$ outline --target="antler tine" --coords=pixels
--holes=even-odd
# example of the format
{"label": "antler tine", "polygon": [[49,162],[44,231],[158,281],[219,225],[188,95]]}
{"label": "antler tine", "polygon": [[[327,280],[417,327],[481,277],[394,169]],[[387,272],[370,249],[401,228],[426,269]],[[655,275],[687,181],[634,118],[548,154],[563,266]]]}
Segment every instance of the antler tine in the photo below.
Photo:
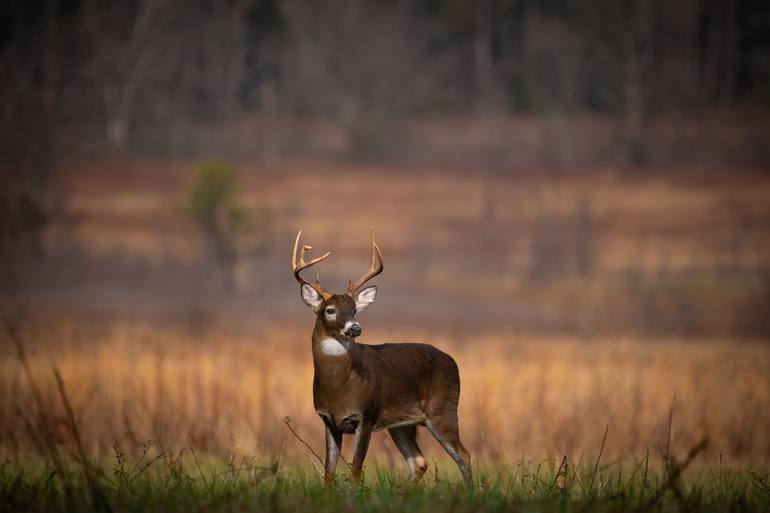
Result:
{"label": "antler tine", "polygon": [[325,299],[329,298],[333,295],[321,285],[316,273],[316,280],[314,284],[309,283],[300,276],[301,271],[320,262],[328,257],[332,253],[329,252],[319,257],[310,260],[310,262],[305,262],[305,253],[313,248],[308,245],[303,245],[301,248],[299,258],[299,262],[297,262],[297,251],[302,230],[300,230],[295,240],[292,256],[292,267],[295,277],[299,283],[308,285],[312,287]]}
{"label": "antler tine", "polygon": [[353,283],[349,278],[349,284],[347,289],[347,293],[352,296],[362,285],[382,272],[384,268],[382,261],[382,257],[379,248],[375,242],[373,233],[374,229],[372,226],[370,229],[370,236],[371,258],[369,271],[357,281]]}

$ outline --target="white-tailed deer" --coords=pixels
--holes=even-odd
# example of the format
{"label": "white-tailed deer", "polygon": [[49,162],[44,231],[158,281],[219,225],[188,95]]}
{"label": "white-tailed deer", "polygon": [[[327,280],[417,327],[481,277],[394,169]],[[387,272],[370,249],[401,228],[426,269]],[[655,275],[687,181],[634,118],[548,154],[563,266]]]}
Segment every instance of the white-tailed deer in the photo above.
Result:
{"label": "white-tailed deer", "polygon": [[420,479],[427,469],[427,464],[416,441],[417,426],[425,426],[454,460],[467,483],[472,484],[470,456],[460,441],[457,411],[460,389],[459,370],[452,357],[430,345],[414,343],[368,345],[355,343],[362,330],[355,316],[374,302],[377,290],[375,286],[361,287],[383,270],[382,257],[371,232],[371,263],[369,271],[356,282],[350,281],[345,294],[333,294],[322,287],[317,277],[312,284],[303,279],[299,273],[328,257],[329,253],[306,262],[305,253],[312,247],[303,245],[297,262],[297,253],[301,232],[296,236],[292,258],[292,266],[295,277],[300,284],[302,300],[317,314],[312,339],[312,351],[314,367],[313,395],[315,408],[325,425],[326,441],[325,482],[328,486],[333,482],[344,434],[355,434],[355,450],[352,465],[352,481],[359,482],[372,431],[387,429],[408,465],[410,477],[415,481]]}

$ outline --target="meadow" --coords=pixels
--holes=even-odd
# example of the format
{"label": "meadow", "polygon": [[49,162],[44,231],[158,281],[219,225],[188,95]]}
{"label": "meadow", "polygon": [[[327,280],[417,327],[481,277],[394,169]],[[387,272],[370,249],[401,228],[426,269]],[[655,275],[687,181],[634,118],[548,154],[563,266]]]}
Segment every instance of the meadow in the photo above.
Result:
{"label": "meadow", "polygon": [[[750,173],[735,181],[701,175],[669,178],[663,173],[625,177],[603,172],[542,178],[399,171],[376,169],[266,169],[244,172],[242,195],[253,225],[239,241],[234,290],[222,291],[201,237],[180,210],[187,177],[184,165],[163,171],[145,165],[109,173],[83,166],[61,173],[67,200],[63,213],[44,234],[45,256],[6,255],[0,274],[3,284],[0,348],[0,509],[10,511],[192,511],[507,511],[611,511],[656,509],[663,511],[767,511],[770,503],[770,352],[767,345],[769,189],[763,177]],[[320,277],[333,289],[365,266],[367,225],[374,220],[387,271],[377,279],[383,298],[360,318],[365,330],[360,342],[425,341],[455,356],[461,372],[460,431],[472,456],[476,479],[474,490],[463,489],[456,466],[427,433],[418,434],[431,469],[419,486],[406,483],[406,466],[386,433],[374,435],[361,489],[352,488],[341,463],[336,486],[324,491],[317,469],[323,446],[323,428],[312,406],[311,313],[302,305],[288,265],[292,239],[299,226],[317,251],[334,251]],[[351,460],[349,440],[342,453]]]}
{"label": "meadow", "polygon": [[[333,491],[323,490],[316,453],[323,457],[322,427],[311,405],[312,370],[307,339],[300,331],[264,333],[259,344],[220,331],[194,337],[179,330],[134,324],[113,324],[85,335],[66,323],[11,324],[12,341],[23,343],[21,357],[7,352],[2,362],[2,471],[0,475],[0,501],[10,510],[105,510],[126,511],[151,510],[395,511],[616,510],[659,508],[676,511],[764,510],[770,503],[766,461],[770,450],[770,355],[763,344],[749,343],[614,340],[588,342],[566,339],[525,339],[504,346],[495,336],[469,345],[438,336],[430,341],[453,354],[460,365],[463,388],[460,406],[461,432],[474,460],[476,489],[466,491],[452,462],[425,432],[419,435],[431,469],[419,486],[406,483],[406,467],[386,434],[375,434],[361,489],[351,488],[343,462]],[[352,458],[349,445],[342,451],[348,462]]]}
{"label": "meadow", "polygon": [[[710,455],[731,461],[758,462],[770,454],[770,353],[763,344],[747,342],[738,346],[722,341],[703,342],[611,340],[586,343],[579,340],[531,337],[506,344],[498,337],[478,338],[471,344],[425,334],[393,336],[375,333],[365,335],[375,340],[427,340],[453,355],[460,366],[462,386],[460,417],[464,442],[477,461],[506,465],[524,456],[540,459],[567,455],[576,459],[584,452],[598,449],[605,424],[610,429],[603,454],[613,461],[650,450],[655,454],[670,439],[679,449],[687,449],[705,437],[711,441]],[[89,454],[110,456],[114,445],[124,450],[136,449],[148,439],[160,450],[178,451],[189,441],[203,453],[253,455],[260,451],[301,462],[303,447],[294,443],[282,419],[289,417],[313,447],[322,448],[323,430],[312,405],[312,367],[308,333],[280,331],[261,333],[259,342],[218,331],[194,336],[171,328],[135,324],[111,325],[90,335],[77,333],[72,326],[56,324],[19,332],[28,342],[26,358],[52,432],[65,441],[61,420],[65,415],[51,368],[57,368],[67,388]],[[2,362],[0,389],[5,437],[0,445],[4,453],[19,456],[36,449],[33,426],[35,398],[20,363],[8,352]],[[374,459],[401,465],[400,457],[386,436],[376,436]],[[57,343],[34,344],[34,336]],[[444,457],[436,446],[435,457]],[[427,447],[435,444],[426,436]]]}

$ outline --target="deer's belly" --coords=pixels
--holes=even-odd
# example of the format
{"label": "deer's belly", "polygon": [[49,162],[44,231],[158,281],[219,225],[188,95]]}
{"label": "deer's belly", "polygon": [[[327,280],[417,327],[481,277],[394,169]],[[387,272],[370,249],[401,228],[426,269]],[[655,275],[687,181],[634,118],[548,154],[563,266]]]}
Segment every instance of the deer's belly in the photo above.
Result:
{"label": "deer's belly", "polygon": [[418,407],[403,407],[401,408],[389,408],[382,411],[380,417],[375,425],[374,431],[412,425],[420,425],[424,423],[425,417],[424,413]]}

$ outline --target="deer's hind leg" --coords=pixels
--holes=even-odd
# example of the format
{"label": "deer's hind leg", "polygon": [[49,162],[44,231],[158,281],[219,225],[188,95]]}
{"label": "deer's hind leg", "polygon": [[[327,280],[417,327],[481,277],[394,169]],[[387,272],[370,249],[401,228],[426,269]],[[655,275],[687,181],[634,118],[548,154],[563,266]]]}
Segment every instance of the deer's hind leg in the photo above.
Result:
{"label": "deer's hind leg", "polygon": [[388,429],[395,444],[405,459],[408,465],[410,478],[415,482],[419,481],[428,468],[427,463],[416,441],[416,425],[402,426]]}
{"label": "deer's hind leg", "polygon": [[457,415],[456,411],[446,411],[428,416],[425,422],[425,426],[453,459],[459,467],[464,479],[469,486],[473,483],[470,454],[460,441]]}

